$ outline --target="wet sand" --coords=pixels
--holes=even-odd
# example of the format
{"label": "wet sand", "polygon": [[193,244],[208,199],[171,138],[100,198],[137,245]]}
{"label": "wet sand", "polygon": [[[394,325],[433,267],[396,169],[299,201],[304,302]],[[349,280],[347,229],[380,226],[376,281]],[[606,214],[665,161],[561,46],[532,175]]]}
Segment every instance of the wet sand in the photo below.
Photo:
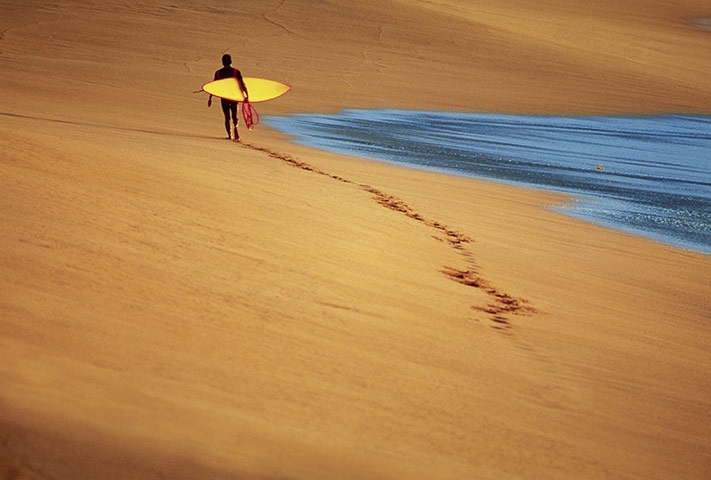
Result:
{"label": "wet sand", "polygon": [[596,2],[594,7],[553,1],[530,7],[524,2],[447,2],[344,3],[250,1],[238,10],[219,2],[169,6],[72,2],[29,7],[7,1],[0,22],[0,216],[0,478],[663,478],[704,478],[711,466],[710,258],[586,224],[541,208],[569,200],[559,195],[405,169],[309,150],[260,125],[239,144],[223,140],[221,112],[193,91],[210,78],[227,50],[245,75],[279,79],[295,87],[286,97],[257,106],[261,115],[373,106],[507,112],[584,113],[711,112],[711,35],[687,21],[708,16],[705,3]]}

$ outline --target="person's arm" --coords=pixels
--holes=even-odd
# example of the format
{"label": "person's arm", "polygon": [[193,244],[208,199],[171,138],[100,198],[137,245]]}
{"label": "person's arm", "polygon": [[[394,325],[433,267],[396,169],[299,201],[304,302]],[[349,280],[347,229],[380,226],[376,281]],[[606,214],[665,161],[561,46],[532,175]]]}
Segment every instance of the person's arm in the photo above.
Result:
{"label": "person's arm", "polygon": [[246,102],[249,98],[247,89],[243,79],[240,71],[236,69],[236,77],[241,90],[243,95],[245,99]]}

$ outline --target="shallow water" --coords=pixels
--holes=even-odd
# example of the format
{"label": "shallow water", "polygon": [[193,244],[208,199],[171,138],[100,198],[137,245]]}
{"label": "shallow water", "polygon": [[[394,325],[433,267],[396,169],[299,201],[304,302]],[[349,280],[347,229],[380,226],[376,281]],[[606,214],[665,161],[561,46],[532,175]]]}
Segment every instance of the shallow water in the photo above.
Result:
{"label": "shallow water", "polygon": [[680,247],[711,254],[711,116],[671,115],[635,117],[574,117],[477,114],[387,110],[346,110],[334,115],[298,114],[285,117],[266,117],[265,123],[295,137],[298,143],[330,151],[457,175],[482,178],[575,194],[578,200],[557,210],[576,217]]}
{"label": "shallow water", "polygon": [[695,18],[691,18],[690,21],[691,25],[697,28],[704,30],[711,31],[711,17],[699,17]]}

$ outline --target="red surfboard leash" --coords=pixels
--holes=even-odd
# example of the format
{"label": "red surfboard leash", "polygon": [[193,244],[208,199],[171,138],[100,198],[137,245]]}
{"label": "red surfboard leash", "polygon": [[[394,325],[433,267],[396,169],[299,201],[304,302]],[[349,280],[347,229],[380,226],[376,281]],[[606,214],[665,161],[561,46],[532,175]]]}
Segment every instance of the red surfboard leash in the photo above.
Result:
{"label": "red surfboard leash", "polygon": [[253,130],[254,126],[259,123],[259,116],[255,108],[251,104],[248,100],[242,101],[242,115],[248,130]]}

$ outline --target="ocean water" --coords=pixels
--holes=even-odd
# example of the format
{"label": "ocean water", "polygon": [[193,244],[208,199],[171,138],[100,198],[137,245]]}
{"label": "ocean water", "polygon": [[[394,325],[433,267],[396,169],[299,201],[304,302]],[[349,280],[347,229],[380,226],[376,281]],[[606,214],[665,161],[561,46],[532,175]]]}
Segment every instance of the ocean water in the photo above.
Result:
{"label": "ocean water", "polygon": [[711,116],[685,115],[641,116],[588,116],[578,117],[481,114],[391,110],[345,110],[337,114],[296,114],[289,116],[264,118],[263,122],[294,137],[297,143],[329,151],[455,175],[482,178],[576,195],[575,201],[555,210],[608,227],[643,236],[679,247],[711,254]]}

